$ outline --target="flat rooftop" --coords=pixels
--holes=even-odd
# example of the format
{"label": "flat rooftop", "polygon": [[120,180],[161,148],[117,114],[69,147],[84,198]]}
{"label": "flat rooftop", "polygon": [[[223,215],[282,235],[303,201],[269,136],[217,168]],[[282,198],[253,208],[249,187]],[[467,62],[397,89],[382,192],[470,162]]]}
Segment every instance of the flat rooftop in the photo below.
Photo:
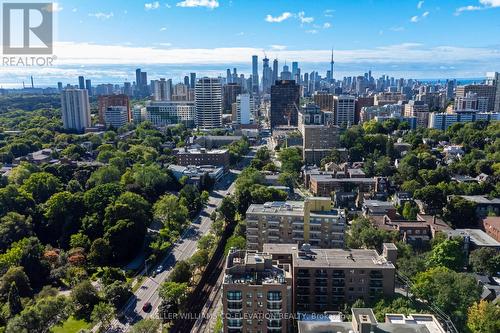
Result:
{"label": "flat rooftop", "polygon": [[[249,206],[246,213],[283,216],[283,215],[290,216],[304,216],[304,201],[285,201],[283,202],[269,202],[262,204],[253,204]],[[311,211],[310,214],[312,217],[329,216],[339,216],[341,215],[339,211],[334,209],[327,211]]]}
{"label": "flat rooftop", "polygon": [[500,198],[489,199],[484,196],[478,195],[474,195],[470,196],[466,195],[461,195],[461,197],[469,201],[479,204],[499,204],[500,206]]}
{"label": "flat rooftop", "polygon": [[449,236],[454,237],[459,236],[464,237],[468,236],[473,243],[480,247],[496,247],[500,248],[500,243],[480,229],[457,229],[451,230],[446,231]]}

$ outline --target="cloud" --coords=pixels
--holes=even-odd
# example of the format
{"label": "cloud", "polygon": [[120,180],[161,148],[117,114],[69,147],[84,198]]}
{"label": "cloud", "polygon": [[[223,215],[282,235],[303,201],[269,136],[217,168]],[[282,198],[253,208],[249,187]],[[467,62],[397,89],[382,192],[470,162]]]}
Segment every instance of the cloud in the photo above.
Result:
{"label": "cloud", "polygon": [[430,14],[429,11],[425,11],[422,15],[418,16],[419,15],[413,16],[410,18],[410,22],[415,23],[416,23],[424,19]]}
{"label": "cloud", "polygon": [[468,11],[474,11],[485,10],[493,8],[497,8],[500,7],[500,0],[479,0],[479,4],[483,6],[471,5],[465,6],[457,8],[455,11],[454,16],[458,16],[462,13]]}
{"label": "cloud", "polygon": [[420,9],[421,9],[424,3],[424,1],[419,1],[417,4],[417,8]]}
{"label": "cloud", "polygon": [[326,21],[323,25],[324,30],[325,29],[328,29],[332,27],[331,23],[327,22]]}
{"label": "cloud", "polygon": [[220,6],[218,0],[183,0],[185,1],[178,2],[175,6],[182,7],[205,7],[210,9],[214,9]]}
{"label": "cloud", "polygon": [[[58,57],[56,65],[117,64],[184,64],[188,65],[205,64],[212,64],[243,63],[248,62],[252,55],[261,53],[263,48],[247,47],[203,48],[163,48],[117,45],[106,45],[87,43],[63,42],[55,42],[55,47]],[[336,60],[340,63],[376,63],[380,64],[395,63],[416,63],[428,66],[438,63],[453,66],[464,61],[473,63],[482,62],[487,63],[489,67],[500,67],[499,50],[489,47],[482,48],[443,46],[429,48],[417,43],[404,43],[373,48],[366,48],[335,51]],[[284,59],[294,59],[301,62],[318,63],[323,62],[330,57],[331,50],[306,49],[302,50],[276,49],[271,45],[267,51],[272,52],[278,57]]]}
{"label": "cloud", "polygon": [[334,10],[332,9],[326,9],[323,13],[324,16],[327,17],[333,17],[333,14]]}
{"label": "cloud", "polygon": [[172,43],[167,43],[169,42],[165,43],[157,43],[157,45],[161,46],[168,47],[172,46]]}
{"label": "cloud", "polygon": [[315,29],[312,29],[304,31],[309,34],[317,34],[319,31]]}
{"label": "cloud", "polygon": [[94,13],[91,13],[87,14],[91,17],[94,17],[98,19],[105,20],[107,20],[113,17],[114,15],[114,13],[112,12],[108,13],[102,12],[98,12]]}
{"label": "cloud", "polygon": [[242,36],[246,34],[243,32],[239,32],[235,34],[237,35],[235,36]]}
{"label": "cloud", "polygon": [[314,18],[312,17],[306,17],[304,11],[302,11],[297,14],[297,16],[301,24],[308,24],[313,22],[314,20]]}
{"label": "cloud", "polygon": [[159,1],[155,1],[150,3],[145,3],[144,6],[145,10],[154,10],[159,8],[160,6],[160,5]]}
{"label": "cloud", "polygon": [[158,30],[161,31],[165,31],[168,29],[166,27],[162,27]]}
{"label": "cloud", "polygon": [[394,26],[396,27],[391,27],[390,30],[396,32],[400,32],[405,30],[405,28],[401,26]]}
{"label": "cloud", "polygon": [[274,45],[270,45],[271,49],[273,50],[277,50],[281,51],[286,49],[287,47],[285,45],[281,45],[273,44]]}
{"label": "cloud", "polygon": [[283,12],[281,15],[274,17],[272,15],[268,14],[265,19],[266,22],[273,23],[279,23],[284,21],[292,17],[292,13],[288,12]]}
{"label": "cloud", "polygon": [[73,8],[72,11],[73,13],[74,11],[74,13],[78,11],[78,9],[77,8]]}

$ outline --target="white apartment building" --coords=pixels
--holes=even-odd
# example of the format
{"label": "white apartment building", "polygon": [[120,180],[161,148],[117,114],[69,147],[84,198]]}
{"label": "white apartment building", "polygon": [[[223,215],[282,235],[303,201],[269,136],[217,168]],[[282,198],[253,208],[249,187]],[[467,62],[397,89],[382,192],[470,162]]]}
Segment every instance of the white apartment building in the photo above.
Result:
{"label": "white apartment building", "polygon": [[80,131],[84,131],[84,129],[91,126],[90,107],[88,93],[87,89],[65,89],[61,95],[61,104],[63,125],[65,129]]}
{"label": "white apartment building", "polygon": [[339,126],[348,127],[355,124],[355,106],[356,100],[355,96],[347,95],[341,95],[339,96],[334,96],[334,104],[335,124]]}
{"label": "white apartment building", "polygon": [[169,101],[153,102],[146,106],[146,112],[145,119],[151,122],[155,126],[162,127],[181,123],[189,127],[193,127],[195,123],[196,111],[195,103],[191,101]]}
{"label": "white apartment building", "polygon": [[126,106],[109,106],[105,111],[104,115],[105,123],[107,126],[111,126],[115,128],[118,128],[124,126],[128,121],[128,110]]}
{"label": "white apartment building", "polygon": [[222,85],[219,79],[215,78],[209,78],[205,77],[200,79],[196,82],[195,90],[196,124],[200,129],[207,129],[222,128]]}

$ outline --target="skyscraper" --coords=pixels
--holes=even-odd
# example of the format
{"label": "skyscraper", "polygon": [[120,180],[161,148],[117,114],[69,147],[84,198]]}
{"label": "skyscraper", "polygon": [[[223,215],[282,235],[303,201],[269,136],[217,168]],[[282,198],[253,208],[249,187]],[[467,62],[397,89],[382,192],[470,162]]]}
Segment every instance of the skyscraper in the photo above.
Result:
{"label": "skyscraper", "polygon": [[333,53],[333,49],[332,49],[330,65],[330,77],[328,78],[331,83],[334,79],[334,62]]}
{"label": "skyscraper", "polygon": [[79,85],[79,89],[85,89],[85,81],[84,76],[80,76],[78,77]]}
{"label": "skyscraper", "polygon": [[187,76],[184,76],[184,85],[189,87],[190,85],[189,80],[189,76],[185,75]]}
{"label": "skyscraper", "polygon": [[141,70],[139,67],[138,70],[137,68],[135,72],[136,74],[136,87],[140,87],[141,85]]}
{"label": "skyscraper", "polygon": [[290,126],[297,126],[298,122],[298,110],[300,95],[300,86],[296,84],[294,80],[278,80],[271,88],[271,128],[281,125]]}
{"label": "skyscraper", "polygon": [[190,73],[190,88],[193,89],[195,88],[196,82],[196,73],[192,72],[194,73]]}
{"label": "skyscraper", "polygon": [[91,126],[90,109],[90,105],[88,95],[88,91],[85,89],[67,89],[62,92],[61,97],[62,118],[64,127],[66,129],[75,130],[81,132],[86,128]]}
{"label": "skyscraper", "polygon": [[92,96],[92,86],[91,81],[92,80],[88,79],[86,80],[85,81],[85,88],[88,92],[89,96]]}
{"label": "skyscraper", "polygon": [[130,105],[129,96],[125,94],[121,94],[117,95],[103,95],[99,96],[98,101],[98,107],[99,123],[108,125],[110,124],[106,124],[105,115],[106,110],[110,107],[125,107],[127,110],[127,114],[128,116],[127,121],[131,121]]}
{"label": "skyscraper", "polygon": [[280,76],[281,80],[292,80],[292,74],[289,70],[289,67],[285,64],[283,67],[283,71],[282,71]]}
{"label": "skyscraper", "polygon": [[240,85],[236,83],[232,83],[225,85],[223,88],[223,110],[226,111],[230,111],[232,107],[232,104],[236,102],[236,99],[238,95],[242,93],[242,90]]}
{"label": "skyscraper", "polygon": [[167,101],[171,100],[172,92],[172,79],[166,80],[163,78],[159,79],[161,80],[156,80],[152,81],[152,85],[151,87],[154,101]]}
{"label": "skyscraper", "polygon": [[269,60],[266,56],[263,60],[263,68],[262,85],[262,89],[264,93],[268,93],[270,92],[270,88],[272,84],[272,72],[270,67],[269,66]]}
{"label": "skyscraper", "polygon": [[220,80],[216,78],[209,78],[205,77],[200,79],[196,82],[195,89],[196,122],[197,126],[202,129],[210,129],[222,127],[222,86]]}
{"label": "skyscraper", "polygon": [[344,127],[348,127],[355,124],[355,103],[356,99],[355,96],[347,95],[334,96],[334,110],[335,124]]}
{"label": "skyscraper", "polygon": [[228,84],[232,82],[232,78],[231,71],[229,68],[226,71],[226,83]]}
{"label": "skyscraper", "polygon": [[278,79],[279,73],[278,65],[279,67],[278,60],[279,59],[274,59],[273,61],[272,78],[272,84],[273,86]]}
{"label": "skyscraper", "polygon": [[488,73],[487,74],[487,83],[495,87],[495,92],[493,109],[491,109],[495,112],[500,113],[500,73],[498,72],[490,72]]}
{"label": "skyscraper", "polygon": [[253,98],[250,94],[246,93],[247,94],[238,94],[236,101],[236,119],[233,119],[234,122],[238,124],[250,124],[251,120],[254,115],[255,108]]}
{"label": "skyscraper", "polygon": [[296,78],[295,77],[298,72],[298,62],[292,62],[292,78]]}
{"label": "skyscraper", "polygon": [[258,94],[259,90],[259,84],[258,65],[258,57],[257,55],[253,55],[252,58],[252,91],[254,94]]}

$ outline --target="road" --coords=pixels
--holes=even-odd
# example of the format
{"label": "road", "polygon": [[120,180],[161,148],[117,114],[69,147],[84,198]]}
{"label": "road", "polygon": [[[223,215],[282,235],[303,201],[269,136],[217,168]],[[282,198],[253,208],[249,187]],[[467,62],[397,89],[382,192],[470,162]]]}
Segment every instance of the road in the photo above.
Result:
{"label": "road", "polygon": [[[159,306],[161,302],[158,291],[160,286],[169,276],[176,262],[189,259],[196,252],[198,239],[209,232],[212,222],[210,218],[211,213],[220,205],[224,197],[233,193],[235,186],[234,181],[242,168],[249,164],[255,153],[262,146],[252,147],[250,153],[244,157],[237,169],[232,170],[220,181],[215,185],[214,189],[210,194],[207,206],[203,209],[199,215],[199,219],[194,219],[199,223],[192,223],[188,229],[182,234],[178,242],[175,243],[169,253],[159,264],[163,266],[163,271],[155,276],[146,276],[132,298],[127,303],[121,312],[123,315],[118,319],[113,320],[110,330],[107,332],[127,332],[132,324],[142,319],[153,317],[157,316]],[[143,307],[146,302],[152,304],[152,309],[147,312],[143,311]],[[150,271],[155,269],[159,266],[155,266]]]}

